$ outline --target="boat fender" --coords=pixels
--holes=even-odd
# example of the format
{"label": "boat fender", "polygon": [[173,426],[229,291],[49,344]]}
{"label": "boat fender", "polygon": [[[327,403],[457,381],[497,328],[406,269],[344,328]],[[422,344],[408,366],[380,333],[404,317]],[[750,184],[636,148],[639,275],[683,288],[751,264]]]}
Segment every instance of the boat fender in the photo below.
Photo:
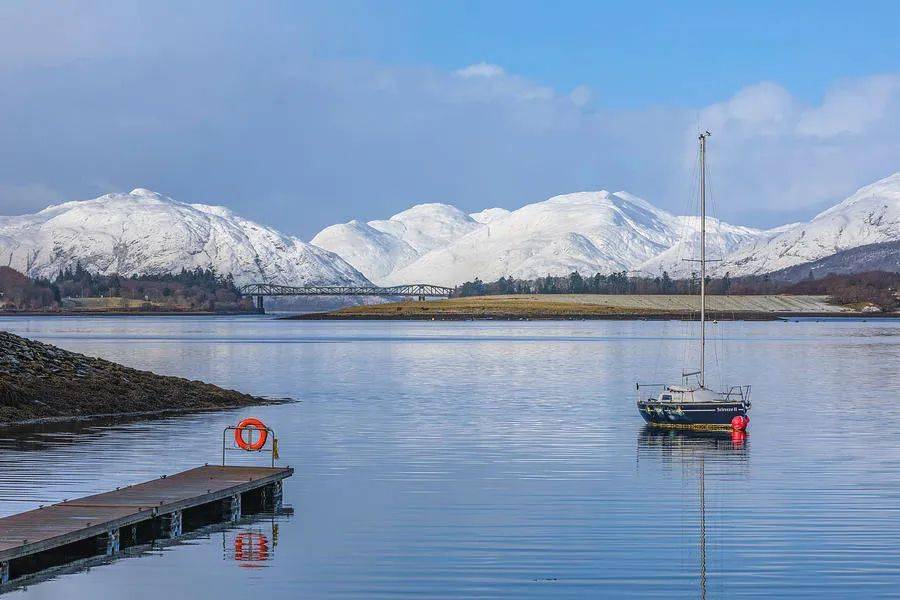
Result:
{"label": "boat fender", "polygon": [[734,417],[731,421],[731,425],[732,429],[740,431],[744,431],[749,423],[749,417],[739,415]]}

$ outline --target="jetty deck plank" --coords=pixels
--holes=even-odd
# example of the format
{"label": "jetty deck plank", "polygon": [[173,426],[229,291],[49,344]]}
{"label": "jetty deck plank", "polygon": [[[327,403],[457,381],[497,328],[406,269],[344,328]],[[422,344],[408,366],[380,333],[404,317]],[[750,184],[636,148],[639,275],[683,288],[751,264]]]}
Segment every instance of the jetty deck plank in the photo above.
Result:
{"label": "jetty deck plank", "polygon": [[292,468],[207,465],[169,476],[103,493],[67,501],[0,519],[0,561],[6,561],[102,534],[107,531],[163,515],[222,499],[279,481],[294,474]]}

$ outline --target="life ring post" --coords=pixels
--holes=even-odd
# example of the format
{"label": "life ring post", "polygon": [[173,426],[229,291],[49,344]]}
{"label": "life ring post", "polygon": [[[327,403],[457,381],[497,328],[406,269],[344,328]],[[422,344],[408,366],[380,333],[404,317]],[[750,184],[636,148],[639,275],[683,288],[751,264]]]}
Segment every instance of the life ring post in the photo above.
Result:
{"label": "life ring post", "polygon": [[[257,452],[267,452],[272,455],[272,467],[278,457],[278,441],[274,431],[263,423],[260,419],[251,417],[242,419],[236,426],[228,426],[223,431],[222,461],[223,467],[226,463],[226,451]],[[232,431],[233,446],[228,448],[228,431]],[[271,439],[271,443],[267,449],[267,444]]]}

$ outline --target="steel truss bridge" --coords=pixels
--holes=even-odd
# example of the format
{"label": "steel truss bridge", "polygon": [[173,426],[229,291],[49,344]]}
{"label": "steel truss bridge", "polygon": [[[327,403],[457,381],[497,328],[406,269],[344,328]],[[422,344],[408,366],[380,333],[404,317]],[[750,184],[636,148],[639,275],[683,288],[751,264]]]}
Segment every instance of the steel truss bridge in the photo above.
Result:
{"label": "steel truss bridge", "polygon": [[453,288],[429,284],[411,284],[386,287],[370,286],[292,286],[264,283],[256,283],[240,286],[239,291],[243,296],[255,297],[258,311],[264,312],[263,298],[281,296],[368,296],[391,297],[414,297],[422,301],[427,297],[450,297]]}

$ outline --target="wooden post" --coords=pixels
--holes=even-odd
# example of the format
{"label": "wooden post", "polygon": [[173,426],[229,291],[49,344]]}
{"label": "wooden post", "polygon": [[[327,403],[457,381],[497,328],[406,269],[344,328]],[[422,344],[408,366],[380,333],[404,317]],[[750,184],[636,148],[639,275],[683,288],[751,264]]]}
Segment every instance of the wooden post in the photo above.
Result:
{"label": "wooden post", "polygon": [[274,482],[270,485],[268,490],[270,509],[274,511],[278,511],[282,508],[283,500],[283,485],[281,480]]}
{"label": "wooden post", "polygon": [[168,539],[172,539],[178,537],[182,534],[182,511],[177,510],[175,511],[161,516],[162,526],[162,535]]}
{"label": "wooden post", "polygon": [[235,494],[223,500],[223,519],[233,522],[236,522],[240,520],[242,511],[241,504],[241,494]]}
{"label": "wooden post", "polygon": [[120,528],[109,530],[105,536],[105,556],[111,556],[120,552]]}

